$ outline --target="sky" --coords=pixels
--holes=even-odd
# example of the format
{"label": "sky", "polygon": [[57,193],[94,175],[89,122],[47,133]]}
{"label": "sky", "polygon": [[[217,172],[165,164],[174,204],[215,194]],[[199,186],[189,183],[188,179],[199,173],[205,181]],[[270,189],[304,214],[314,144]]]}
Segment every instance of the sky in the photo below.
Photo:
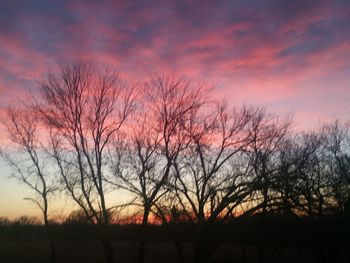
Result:
{"label": "sky", "polygon": [[[17,102],[25,97],[28,91],[35,91],[37,81],[49,70],[55,70],[60,65],[83,59],[118,70],[124,77],[134,81],[142,81],[155,74],[183,75],[217,87],[214,95],[236,105],[259,105],[279,114],[294,113],[296,127],[304,129],[312,127],[323,121],[330,121],[338,118],[343,120],[350,119],[350,0],[241,0],[213,1],[203,0],[155,1],[29,0],[0,0],[0,107],[5,107],[10,102]],[[8,177],[11,170],[0,160],[0,216],[14,217],[35,212],[23,199],[27,193],[24,187]],[[5,137],[0,126],[0,141]]]}

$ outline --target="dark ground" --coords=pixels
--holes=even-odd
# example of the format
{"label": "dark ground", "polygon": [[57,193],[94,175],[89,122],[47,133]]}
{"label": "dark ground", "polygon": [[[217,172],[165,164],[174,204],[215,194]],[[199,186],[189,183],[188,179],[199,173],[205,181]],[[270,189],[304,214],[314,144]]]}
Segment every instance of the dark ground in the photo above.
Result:
{"label": "dark ground", "polygon": [[[200,240],[207,244],[220,244],[207,262],[265,263],[270,262],[281,263],[295,262],[299,263],[314,262],[330,263],[334,262],[345,263],[350,262],[350,222],[349,218],[338,220],[330,219],[319,221],[301,219],[295,220],[276,218],[271,217],[267,220],[253,219],[238,221],[227,224],[219,224],[207,226],[200,231],[198,225],[184,223],[176,225],[156,226],[150,226],[141,231],[141,225],[113,225],[108,228],[107,234],[113,242],[116,263],[121,262],[137,262],[137,247],[141,232],[146,242],[145,262],[155,263],[166,262],[179,262],[174,240],[180,240],[185,262],[192,262],[193,256],[193,249],[192,245],[195,240]],[[0,263],[45,263],[50,261],[50,249],[46,231],[43,226],[21,225],[0,226]],[[57,263],[103,263],[103,251],[98,238],[98,228],[88,225],[71,224],[52,226],[51,231],[55,241]]]}
{"label": "dark ground", "polygon": [[[49,261],[49,243],[44,241],[32,241],[19,240],[15,241],[0,241],[0,262],[5,263],[44,263]],[[90,263],[94,263],[103,262],[103,258],[102,249],[98,241],[56,241],[57,253],[57,263],[75,263],[79,262]],[[264,247],[264,262],[320,262],[310,249],[292,248],[280,248],[275,251],[272,247]],[[145,258],[145,262],[155,263],[160,262],[178,262],[175,248],[173,244],[169,242],[153,242],[147,244],[147,248]],[[241,246],[232,244],[225,244],[220,246],[212,257],[210,262],[244,262]],[[116,262],[123,262],[127,263],[136,262],[137,257],[136,253],[137,243],[133,242],[113,242]],[[246,246],[247,262],[259,262],[259,246]],[[182,244],[184,256],[186,262],[191,262],[192,258],[192,249],[189,243]],[[349,250],[337,251],[337,262],[349,262]]]}

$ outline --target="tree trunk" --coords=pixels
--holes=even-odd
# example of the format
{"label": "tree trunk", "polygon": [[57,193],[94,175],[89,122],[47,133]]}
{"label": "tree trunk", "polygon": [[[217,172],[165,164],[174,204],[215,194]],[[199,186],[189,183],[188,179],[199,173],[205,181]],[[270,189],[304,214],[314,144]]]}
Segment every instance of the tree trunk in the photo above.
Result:
{"label": "tree trunk", "polygon": [[204,263],[208,260],[207,259],[205,256],[206,248],[205,249],[206,243],[206,237],[204,233],[204,227],[203,223],[199,223],[197,226],[196,238],[194,242],[194,254],[193,263]]}
{"label": "tree trunk", "polygon": [[173,237],[173,243],[176,249],[177,253],[178,262],[183,263],[184,263],[183,253],[181,245],[181,241],[178,235],[176,227],[176,223],[174,221],[171,226],[170,224],[170,228],[172,231],[170,233],[170,237]]}
{"label": "tree trunk", "polygon": [[98,227],[99,234],[100,236],[100,240],[102,247],[104,255],[105,263],[114,263],[114,254],[111,240],[108,232],[109,228],[107,227],[109,226],[105,221],[105,224],[96,226]]}
{"label": "tree trunk", "polygon": [[145,238],[146,232],[146,228],[148,224],[149,208],[145,207],[141,228],[139,243],[138,248],[138,254],[137,252],[138,258],[138,263],[142,263],[144,262],[145,250],[145,245],[146,241]]}
{"label": "tree trunk", "polygon": [[139,241],[138,250],[138,263],[143,263],[144,261],[144,257],[145,245],[145,241],[144,237],[141,237]]}
{"label": "tree trunk", "polygon": [[114,263],[114,258],[112,245],[110,239],[106,237],[102,237],[101,244],[102,242],[102,247],[104,252],[105,262],[108,263]]}
{"label": "tree trunk", "polygon": [[184,263],[184,259],[182,249],[181,244],[179,240],[176,240],[174,243],[177,251],[178,259],[178,260],[180,263]]}
{"label": "tree trunk", "polygon": [[44,226],[46,230],[48,239],[49,239],[50,249],[50,261],[51,263],[55,263],[56,261],[56,254],[55,243],[51,231],[48,219],[47,212],[47,208],[44,212]]}
{"label": "tree trunk", "polygon": [[53,239],[53,238],[50,237],[50,248],[51,252],[50,261],[51,263],[55,263],[56,261],[56,252],[55,243]]}

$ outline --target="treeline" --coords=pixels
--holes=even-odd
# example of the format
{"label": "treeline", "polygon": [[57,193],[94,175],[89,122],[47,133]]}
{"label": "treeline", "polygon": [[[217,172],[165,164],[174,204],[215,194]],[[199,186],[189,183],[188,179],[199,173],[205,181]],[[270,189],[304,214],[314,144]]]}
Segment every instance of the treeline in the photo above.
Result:
{"label": "treeline", "polygon": [[[262,243],[264,246],[291,247],[309,248],[318,245],[318,243],[327,243],[341,247],[345,247],[349,244],[350,238],[350,232],[348,219],[323,218],[322,220],[311,220],[307,218],[290,218],[273,215],[269,215],[267,220],[259,216],[254,216],[244,219],[234,219],[224,224],[213,224],[210,228],[206,229],[205,239],[222,244],[254,245],[256,246]],[[40,240],[49,238],[44,225],[38,224],[29,218],[22,218],[21,221],[17,220],[4,222],[0,221],[0,240]],[[186,222],[177,224],[157,225],[151,224],[146,227],[145,238],[147,241],[158,242],[174,242],[174,236],[175,232],[180,242],[193,242],[196,237],[197,225]],[[85,223],[67,221],[62,223],[51,224],[50,227],[55,240],[94,241],[99,238],[99,230],[97,226]],[[112,224],[107,234],[112,241],[122,241],[137,242],[143,229],[142,225],[138,224]]]}
{"label": "treeline", "polygon": [[[10,146],[1,151],[2,155],[14,169],[15,174],[19,180],[33,190],[34,195],[27,198],[41,209],[45,226],[49,226],[49,200],[57,193],[65,193],[76,203],[87,222],[98,227],[106,261],[110,263],[116,261],[108,233],[113,215],[120,213],[126,208],[141,211],[141,229],[146,229],[150,218],[155,218],[164,225],[188,222],[196,226],[193,240],[194,262],[205,262],[218,244],[205,238],[205,232],[214,225],[259,215],[267,220],[271,215],[282,215],[286,217],[321,219],[325,217],[345,217],[349,213],[350,163],[348,124],[338,121],[322,125],[313,131],[295,133],[291,117],[279,117],[260,107],[232,107],[225,102],[212,99],[213,90],[200,83],[181,78],[155,77],[145,83],[133,83],[120,79],[119,75],[106,70],[100,70],[85,62],[63,67],[60,73],[48,73],[39,83],[38,90],[33,93],[30,100],[17,107],[9,105],[4,123],[7,129]],[[146,238],[141,232],[139,236],[138,261],[143,262]],[[175,244],[181,256],[181,242],[175,240]]]}

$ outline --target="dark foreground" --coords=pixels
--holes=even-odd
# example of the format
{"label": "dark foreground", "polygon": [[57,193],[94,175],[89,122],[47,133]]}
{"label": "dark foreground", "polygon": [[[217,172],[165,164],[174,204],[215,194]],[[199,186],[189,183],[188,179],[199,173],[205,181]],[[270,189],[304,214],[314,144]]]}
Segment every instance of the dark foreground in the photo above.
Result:
{"label": "dark foreground", "polygon": [[[321,262],[319,257],[310,249],[300,248],[282,248],[264,247],[263,252],[263,259],[261,259],[258,246],[245,246],[246,260],[244,259],[242,246],[234,244],[222,244],[214,254],[209,262],[262,262],[294,262]],[[44,241],[0,241],[0,257],[1,262],[6,263],[18,262],[19,263],[41,263],[48,262],[49,256],[49,243]],[[98,241],[56,241],[57,251],[57,263],[75,263],[79,262],[86,263],[90,263],[103,262],[103,251]],[[176,250],[172,243],[168,242],[152,242],[147,245],[145,257],[145,262],[155,263],[160,262],[178,262]],[[137,242],[118,241],[120,242],[113,242],[116,262],[137,262]],[[337,262],[349,262],[350,256],[348,247],[341,250],[336,251]],[[192,251],[190,243],[182,243],[182,245],[185,262],[192,262]]]}
{"label": "dark foreground", "polygon": [[[248,220],[223,224],[200,226],[185,223],[159,226],[149,226],[143,230],[140,225],[112,225],[106,233],[113,246],[115,262],[137,262],[137,253],[138,243],[140,239],[146,240],[144,262],[179,262],[179,251],[176,243],[180,245],[183,258],[183,262],[193,262],[194,252],[194,244],[200,240],[201,244],[205,246],[203,253],[210,249],[214,250],[207,258],[207,262],[256,262],[260,263],[273,262],[320,262],[324,263],[337,262],[341,263],[350,262],[350,219],[317,221],[307,220],[284,220],[269,218],[269,220]],[[50,256],[50,247],[45,229],[41,226],[25,225],[0,226],[0,262],[5,263],[32,263],[49,262]],[[104,262],[103,250],[98,238],[98,229],[90,225],[73,224],[52,226],[51,230],[56,247],[56,263],[68,263],[72,262],[93,263]]]}

